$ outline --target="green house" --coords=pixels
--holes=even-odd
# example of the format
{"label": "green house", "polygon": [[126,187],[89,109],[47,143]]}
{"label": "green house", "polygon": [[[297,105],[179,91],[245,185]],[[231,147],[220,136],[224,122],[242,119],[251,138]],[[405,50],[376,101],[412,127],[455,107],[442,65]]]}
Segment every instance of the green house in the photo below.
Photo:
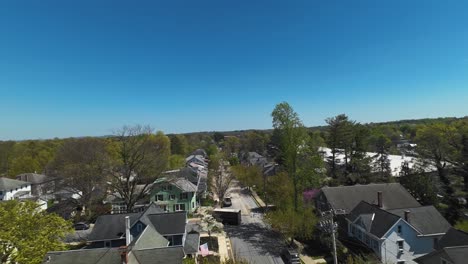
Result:
{"label": "green house", "polygon": [[192,212],[196,209],[197,203],[196,199],[197,187],[191,182],[184,178],[161,178],[156,180],[153,185],[152,191],[150,195],[150,200],[160,206],[163,210],[168,212],[183,211]]}

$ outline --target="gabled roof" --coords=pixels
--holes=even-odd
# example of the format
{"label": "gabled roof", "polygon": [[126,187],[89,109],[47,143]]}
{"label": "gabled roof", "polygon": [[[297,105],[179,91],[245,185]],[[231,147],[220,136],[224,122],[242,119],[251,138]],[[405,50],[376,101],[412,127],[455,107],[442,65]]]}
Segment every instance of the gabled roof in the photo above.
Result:
{"label": "gabled roof", "polygon": [[440,249],[445,247],[464,246],[468,246],[468,233],[465,232],[454,228],[450,228],[445,235],[441,238],[437,244],[437,249]]}
{"label": "gabled roof", "polygon": [[149,220],[158,233],[162,235],[166,235],[181,234],[185,233],[187,215],[185,211],[178,212],[174,212],[154,214],[147,216]]}
{"label": "gabled roof", "polygon": [[451,226],[443,216],[439,212],[434,206],[420,206],[422,207],[410,208],[405,208],[388,210],[389,212],[398,216],[404,220],[405,211],[409,211],[408,221],[406,221],[423,235],[447,233]]}
{"label": "gabled roof", "polygon": [[398,183],[386,183],[382,184],[357,185],[351,186],[327,187],[323,187],[321,191],[326,197],[328,202],[333,209],[343,209],[347,214],[361,201],[365,201],[371,204],[377,204],[377,193],[382,191],[383,205],[383,209],[408,208],[421,206],[412,195],[408,193],[406,189]]}
{"label": "gabled roof", "polygon": [[196,192],[198,187],[186,179],[184,178],[179,178],[181,177],[178,178],[161,178],[157,179],[154,183],[154,185],[160,184],[165,182],[170,184],[174,186],[184,192]]}
{"label": "gabled roof", "polygon": [[364,201],[361,201],[351,212],[347,217],[351,222],[360,221],[361,226],[362,226],[370,233],[380,238],[401,218]]}
{"label": "gabled roof", "polygon": [[43,174],[31,173],[24,173],[16,176],[16,179],[19,180],[29,182],[32,184],[39,184],[51,181],[55,179],[54,177],[50,177]]}
{"label": "gabled roof", "polygon": [[45,257],[43,263],[46,264],[91,264],[89,263],[98,264],[117,264],[121,263],[121,257],[119,252],[117,248],[100,248],[98,249],[84,249],[80,250],[60,251],[56,251],[48,252]]}
{"label": "gabled roof", "polygon": [[133,250],[131,253],[131,258],[134,258],[140,264],[145,264],[149,263],[156,264],[177,264],[182,263],[184,256],[185,256],[184,251],[182,246],[176,246],[178,247],[155,248],[151,249],[139,250]]}
{"label": "gabled roof", "polygon": [[207,154],[205,150],[203,149],[197,149],[190,154],[192,155],[199,155],[205,157],[207,157]]}
{"label": "gabled roof", "polygon": [[192,233],[187,233],[185,242],[184,246],[184,250],[185,254],[195,254],[199,251],[200,241],[200,234],[196,232]]}
{"label": "gabled roof", "polygon": [[30,185],[30,183],[13,179],[2,177],[0,177],[0,190],[3,191],[7,191],[12,190],[18,188],[22,188],[22,187]]}
{"label": "gabled roof", "polygon": [[442,249],[438,250],[414,259],[415,262],[422,264],[436,263],[440,263],[441,256],[452,264],[466,264],[467,262],[468,250],[468,246],[456,246],[454,247],[446,247]]}
{"label": "gabled roof", "polygon": [[140,217],[142,213],[131,213],[129,214],[120,214],[102,215],[98,217],[96,221],[93,229],[89,236],[89,241],[99,241],[119,239],[125,237],[125,217],[130,215],[130,221],[131,227]]}
{"label": "gabled roof", "polygon": [[147,216],[151,214],[161,213],[165,212],[155,204],[151,203],[145,210],[144,212],[140,213],[117,214],[103,215],[99,216],[96,221],[93,229],[89,237],[89,241],[101,241],[106,240],[119,239],[125,237],[125,217],[130,215],[130,226],[132,227],[136,222],[140,221],[147,225],[151,223]]}
{"label": "gabled roof", "polygon": [[168,178],[184,178],[196,185],[198,182],[198,173],[193,168],[189,167],[185,167],[180,169],[163,172],[163,175]]}
{"label": "gabled roof", "polygon": [[191,155],[186,158],[186,162],[195,161],[193,162],[198,162],[202,164],[206,164],[206,162],[203,156],[199,155]]}
{"label": "gabled roof", "polygon": [[166,247],[169,245],[169,241],[155,230],[153,226],[151,224],[146,226],[146,227],[136,240],[132,241],[133,245],[132,249],[137,249],[135,250],[142,249],[155,248]]}

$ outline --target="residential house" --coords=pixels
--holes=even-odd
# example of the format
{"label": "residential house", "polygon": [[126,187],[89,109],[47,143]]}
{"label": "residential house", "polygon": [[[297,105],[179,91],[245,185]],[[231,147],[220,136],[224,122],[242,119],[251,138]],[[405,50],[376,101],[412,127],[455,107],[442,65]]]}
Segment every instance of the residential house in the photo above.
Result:
{"label": "residential house", "polygon": [[[172,263],[177,264],[182,263],[184,257],[187,255],[183,249],[197,247],[200,241],[195,239],[185,241],[186,212],[165,213],[161,213],[158,207],[154,206],[150,206],[145,212],[137,216],[136,214],[102,216],[98,218],[89,239],[109,239],[111,240],[98,241],[94,240],[88,248],[79,250],[52,252],[47,253],[43,263],[58,264],[76,263],[81,264],[95,263],[106,264],[119,264],[123,263],[134,264],[145,264],[149,263],[164,264]],[[96,242],[102,243],[99,246]]]}
{"label": "residential house", "polygon": [[207,163],[206,159],[202,156],[200,155],[191,155],[186,158],[186,164],[194,163],[204,167],[207,168]]}
{"label": "residential house", "polygon": [[398,183],[384,183],[382,184],[376,184],[360,185],[346,186],[330,187],[326,186],[320,189],[319,194],[315,197],[316,208],[321,212],[332,210],[346,215],[362,201],[372,204],[376,204],[385,209],[407,208],[414,207],[420,207],[419,203],[403,186]]}
{"label": "residential house", "polygon": [[248,152],[244,154],[243,153],[241,161],[243,165],[250,166],[257,166],[261,168],[263,168],[265,164],[266,165],[268,161],[266,157],[263,156],[256,152]]}
{"label": "residential house", "polygon": [[198,155],[201,156],[206,159],[208,157],[207,152],[203,149],[197,149],[190,154],[196,156]]}
{"label": "residential house", "polygon": [[35,196],[40,196],[52,193],[55,191],[55,184],[56,178],[44,175],[45,174],[29,173],[24,173],[16,176],[17,181],[18,180],[23,181],[31,183],[31,194]]}
{"label": "residential house", "polygon": [[23,181],[8,178],[2,177],[0,177],[0,201],[19,199],[22,197],[27,197],[31,196],[31,183]]}
{"label": "residential house", "polygon": [[415,259],[416,262],[420,264],[464,264],[468,262],[467,258],[468,256],[468,233],[457,229],[451,228],[439,241],[434,251],[428,254]]}
{"label": "residential house", "polygon": [[158,179],[154,182],[152,191],[150,197],[150,201],[155,203],[159,205],[165,211],[171,212],[182,211],[192,212],[196,209],[197,205],[197,186],[185,178],[183,177],[163,177]]}
{"label": "residential house", "polygon": [[373,250],[380,259],[385,263],[393,263],[397,264],[410,263],[415,263],[413,259],[431,252],[438,243],[439,239],[450,229],[450,225],[437,210],[434,206],[422,206],[406,208],[390,209],[385,210],[382,206],[369,203],[365,201],[361,201],[346,217],[348,228],[348,236],[356,239],[360,241],[369,248]]}

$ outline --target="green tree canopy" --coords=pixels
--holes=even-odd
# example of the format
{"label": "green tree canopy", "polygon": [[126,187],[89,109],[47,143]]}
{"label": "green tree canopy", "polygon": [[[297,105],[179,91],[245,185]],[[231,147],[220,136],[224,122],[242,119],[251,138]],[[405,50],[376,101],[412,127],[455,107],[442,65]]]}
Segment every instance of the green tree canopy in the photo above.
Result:
{"label": "green tree canopy", "polygon": [[45,254],[49,251],[66,250],[65,244],[61,241],[68,233],[72,232],[71,224],[55,214],[49,214],[44,211],[39,211],[37,204],[31,201],[20,202],[15,200],[0,202],[0,257],[1,263],[36,264],[42,263]]}

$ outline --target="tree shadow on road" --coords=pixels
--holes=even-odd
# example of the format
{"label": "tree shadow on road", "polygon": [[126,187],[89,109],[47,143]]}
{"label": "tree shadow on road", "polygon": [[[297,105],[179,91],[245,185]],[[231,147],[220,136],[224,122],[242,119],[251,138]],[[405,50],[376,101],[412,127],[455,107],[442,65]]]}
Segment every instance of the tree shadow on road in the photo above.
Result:
{"label": "tree shadow on road", "polygon": [[264,255],[269,255],[279,257],[281,250],[285,245],[283,240],[280,234],[257,223],[248,223],[237,226],[225,226],[225,230],[230,237],[234,237],[242,240],[246,243],[248,243],[248,246],[254,248],[259,254]]}

